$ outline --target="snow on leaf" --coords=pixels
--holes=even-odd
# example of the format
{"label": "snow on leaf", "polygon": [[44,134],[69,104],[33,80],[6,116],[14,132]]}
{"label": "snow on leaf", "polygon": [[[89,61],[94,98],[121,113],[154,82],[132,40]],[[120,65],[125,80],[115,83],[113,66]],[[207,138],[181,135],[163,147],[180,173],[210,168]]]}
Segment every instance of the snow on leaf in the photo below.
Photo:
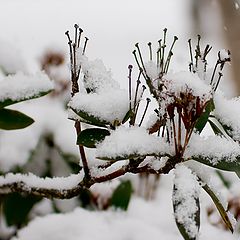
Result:
{"label": "snow on leaf", "polygon": [[200,212],[199,204],[199,200],[200,186],[197,180],[197,176],[192,173],[190,169],[185,166],[181,164],[176,167],[174,173],[175,177],[174,182],[174,187],[173,194],[172,198],[174,207],[174,214],[176,222],[181,233],[185,239],[190,240],[197,239],[199,230],[200,221],[200,217],[199,210]]}
{"label": "snow on leaf", "polygon": [[53,85],[50,81],[47,75],[43,73],[38,73],[34,75],[26,75],[22,73],[16,73],[18,74],[8,76],[2,80],[0,82],[0,106],[1,108],[5,106],[29,99],[36,98],[38,97],[46,94],[53,89]]}
{"label": "snow on leaf", "polygon": [[226,126],[228,129],[227,133],[228,132],[234,140],[240,140],[240,117],[239,119],[240,113],[240,99],[239,97],[231,99],[227,99],[223,96],[222,92],[214,97],[215,109],[214,114],[221,124]]}
{"label": "snow on leaf", "polygon": [[167,155],[171,153],[171,149],[169,145],[162,139],[155,136],[149,135],[146,129],[137,127],[126,128],[122,126],[117,129],[117,130],[112,132],[111,135],[106,137],[103,142],[98,145],[97,148],[96,156],[101,159],[127,159],[131,156],[135,156],[160,155]]}
{"label": "snow on leaf", "polygon": [[105,121],[112,123],[117,119],[122,121],[127,112],[129,107],[127,91],[122,90],[118,89],[110,89],[100,94],[94,93],[87,94],[79,93],[74,96],[70,102],[68,106],[76,112],[83,111],[100,119],[100,120]]}
{"label": "snow on leaf", "polygon": [[239,144],[235,142],[220,136],[215,135],[206,137],[199,136],[198,134],[193,134],[189,144],[184,155],[185,159],[195,159],[204,162],[209,162],[210,165],[214,167],[220,166],[224,166],[224,164],[227,164],[225,170],[229,169],[231,172],[236,166],[240,167],[238,161],[240,154],[240,148]]}

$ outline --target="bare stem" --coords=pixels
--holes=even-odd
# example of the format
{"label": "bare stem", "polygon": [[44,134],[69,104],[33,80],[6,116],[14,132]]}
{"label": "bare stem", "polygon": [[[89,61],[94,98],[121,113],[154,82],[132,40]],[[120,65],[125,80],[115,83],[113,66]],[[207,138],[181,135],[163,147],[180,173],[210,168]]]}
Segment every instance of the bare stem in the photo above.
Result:
{"label": "bare stem", "polygon": [[[77,43],[78,39],[80,39],[80,36],[78,36],[78,28],[79,28],[77,24],[74,25],[75,29],[75,41],[73,44],[68,31],[65,33],[67,36],[69,41],[70,51],[71,72],[72,90],[72,94],[71,92],[72,97],[77,93],[79,92],[79,86],[78,81],[81,67],[79,65],[79,69],[77,71],[77,59],[76,61]],[[84,174],[85,172],[85,177],[86,179],[90,179],[90,172],[87,161],[84,149],[85,148],[81,145],[79,145],[79,150],[83,166]],[[81,130],[81,124],[77,119],[75,122],[75,127],[77,135],[77,136],[80,134]],[[86,39],[84,44],[83,53],[84,55],[86,47],[86,46],[88,39],[89,38],[84,38]],[[80,35],[82,31],[79,31],[79,35]]]}
{"label": "bare stem", "polygon": [[150,61],[152,61],[152,43],[150,42],[148,43],[149,49],[149,53]]}
{"label": "bare stem", "polygon": [[146,114],[148,108],[151,101],[149,98],[146,99],[147,101],[146,105],[143,115],[139,124],[139,128],[141,126]]}
{"label": "bare stem", "polygon": [[129,87],[128,85],[129,89],[129,108],[131,111],[132,107],[131,105],[132,103],[132,83],[131,85],[132,79],[132,70],[133,66],[131,65],[128,66],[129,72],[128,78],[129,82]]}

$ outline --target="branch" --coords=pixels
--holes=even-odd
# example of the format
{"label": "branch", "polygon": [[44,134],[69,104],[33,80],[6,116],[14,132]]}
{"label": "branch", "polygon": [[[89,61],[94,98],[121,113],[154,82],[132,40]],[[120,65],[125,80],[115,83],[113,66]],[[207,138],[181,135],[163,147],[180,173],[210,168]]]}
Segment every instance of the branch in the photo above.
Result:
{"label": "branch", "polygon": [[33,195],[47,198],[52,199],[52,198],[63,199],[69,199],[79,195],[83,189],[87,189],[96,183],[99,183],[108,181],[124,175],[128,173],[138,174],[143,172],[155,174],[165,174],[175,167],[176,162],[174,158],[170,158],[164,167],[158,170],[153,169],[148,165],[141,167],[135,167],[130,163],[121,167],[114,171],[105,175],[97,177],[85,178],[81,172],[78,174],[73,174],[67,177],[43,178],[37,176],[33,174],[15,174],[9,173],[4,176],[0,176],[0,195],[5,195],[13,193],[17,193],[29,195]]}

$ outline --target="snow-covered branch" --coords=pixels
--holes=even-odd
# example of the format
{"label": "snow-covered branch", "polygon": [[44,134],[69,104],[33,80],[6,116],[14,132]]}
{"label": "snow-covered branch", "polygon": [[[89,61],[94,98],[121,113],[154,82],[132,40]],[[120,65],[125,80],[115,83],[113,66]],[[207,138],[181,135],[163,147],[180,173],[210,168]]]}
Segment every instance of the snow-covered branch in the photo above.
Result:
{"label": "snow-covered branch", "polygon": [[172,161],[167,161],[167,163],[162,164],[162,167],[158,169],[155,169],[153,163],[145,164],[142,166],[136,166],[132,161],[128,164],[113,170],[107,168],[105,175],[103,170],[102,174],[94,176],[89,179],[85,178],[83,173],[81,172],[78,174],[73,174],[67,177],[42,178],[30,173],[28,174],[17,174],[9,173],[4,176],[0,176],[0,195],[6,195],[12,193],[18,193],[39,196],[47,198],[68,199],[78,196],[83,189],[89,188],[96,183],[99,183],[108,181],[124,175],[127,173],[131,173],[135,174],[145,172],[145,173],[160,174],[165,174],[175,167],[176,162]]}

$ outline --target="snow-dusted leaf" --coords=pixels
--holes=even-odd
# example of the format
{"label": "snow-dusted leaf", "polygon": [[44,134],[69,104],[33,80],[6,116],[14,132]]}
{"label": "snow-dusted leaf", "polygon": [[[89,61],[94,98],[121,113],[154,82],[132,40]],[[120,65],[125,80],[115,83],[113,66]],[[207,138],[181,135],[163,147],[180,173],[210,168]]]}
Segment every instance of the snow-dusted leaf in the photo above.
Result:
{"label": "snow-dusted leaf", "polygon": [[9,130],[21,129],[27,127],[33,123],[34,121],[33,119],[26,115],[18,111],[8,109],[2,108],[4,109],[0,109],[0,129]]}
{"label": "snow-dusted leaf", "polygon": [[236,170],[238,171],[235,171],[236,175],[240,178],[240,170]]}
{"label": "snow-dusted leaf", "polygon": [[233,227],[231,222],[226,211],[221,203],[221,202],[216,195],[207,184],[204,184],[202,187],[208,194],[210,196],[214,203],[216,207],[224,222],[230,231],[233,232]]}
{"label": "snow-dusted leaf", "polygon": [[96,156],[100,159],[107,160],[120,160],[127,159],[135,157],[148,156],[160,156],[171,155],[171,149],[170,145],[161,138],[151,135],[149,135],[146,129],[139,127],[135,127],[125,128],[124,126],[120,126],[108,136],[97,146]]}
{"label": "snow-dusted leaf", "polygon": [[0,108],[20,102],[26,100],[40,97],[45,95],[49,93],[53,88],[53,86],[46,74],[42,73],[40,73],[33,75],[25,75],[22,73],[17,73],[19,74],[11,75],[7,76],[6,78],[0,81],[0,90],[1,88],[0,97]]}
{"label": "snow-dusted leaf", "polygon": [[212,99],[207,103],[205,110],[200,117],[195,125],[195,129],[200,133],[201,133],[208,121],[208,119],[210,114],[214,109],[214,103]]}
{"label": "snow-dusted leaf", "polygon": [[214,168],[222,170],[236,172],[236,171],[240,171],[240,156],[235,159],[235,161],[227,161],[229,160],[225,158],[219,159],[218,158],[218,162],[212,161],[211,158],[198,156],[193,156],[192,159],[199,162],[207,165]]}
{"label": "snow-dusted leaf", "polygon": [[[180,223],[175,216],[175,221],[179,230],[181,234],[185,240],[192,240],[197,239],[197,237],[193,237],[189,236],[188,232],[184,224]],[[198,229],[200,228],[200,207],[199,198],[195,199],[192,200],[195,201],[198,209],[197,212],[194,213],[195,215],[194,221],[197,223]],[[173,207],[174,211],[175,212],[178,206],[178,205],[173,203]],[[176,190],[176,189],[174,189],[173,192],[174,195]],[[183,203],[178,203],[181,204]]]}
{"label": "snow-dusted leaf", "polygon": [[89,128],[91,129],[86,129],[80,132],[80,133],[77,138],[77,143],[78,145],[82,145],[89,148],[95,148],[98,143],[102,141],[103,141],[106,136],[110,135],[110,133],[108,130],[99,128]]}
{"label": "snow-dusted leaf", "polygon": [[111,206],[125,210],[127,210],[131,196],[133,191],[131,182],[128,180],[129,181],[124,181],[117,187],[113,193],[110,204],[111,204]]}
{"label": "snow-dusted leaf", "polygon": [[235,136],[233,128],[229,125],[229,126],[223,123],[223,121],[217,117],[214,116],[215,119],[220,125],[224,130],[224,131],[227,135],[233,139],[238,141],[238,136],[236,139],[236,134]]}
{"label": "snow-dusted leaf", "polygon": [[175,175],[173,191],[172,199],[173,203],[174,214],[176,223],[179,230],[185,240],[193,240],[198,239],[198,235],[200,226],[200,212],[199,197],[200,187],[196,175],[193,174],[190,169],[183,165],[178,165],[175,170]]}
{"label": "snow-dusted leaf", "polygon": [[208,121],[214,133],[217,135],[223,136],[224,135],[220,128],[212,121],[209,119],[208,120]]}
{"label": "snow-dusted leaf", "polygon": [[240,120],[239,116],[240,112],[240,98],[227,99],[222,95],[224,94],[219,94],[215,96],[214,100],[216,108],[215,107],[214,115],[225,131],[230,137],[239,142],[240,138]]}
{"label": "snow-dusted leaf", "polygon": [[87,113],[88,112],[82,111],[78,111],[73,109],[73,111],[83,119],[87,122],[86,123],[97,126],[104,127],[107,125],[108,125],[111,123],[101,120],[97,117]]}
{"label": "snow-dusted leaf", "polygon": [[32,99],[38,98],[43,96],[46,95],[52,91],[50,90],[46,91],[43,91],[38,93],[34,95],[28,96],[23,96],[20,98],[16,100],[12,100],[11,98],[6,98],[8,99],[2,100],[0,102],[0,108],[1,108],[11,105],[16,104],[16,103]]}
{"label": "snow-dusted leaf", "polygon": [[132,109],[130,109],[126,114],[123,119],[122,121],[122,125],[123,124],[128,121],[128,120],[133,114]]}
{"label": "snow-dusted leaf", "polygon": [[86,94],[87,93],[79,93],[75,94],[71,100],[68,105],[74,111],[81,117],[87,120],[85,116],[80,116],[84,113],[90,116],[92,116],[99,121],[107,123],[112,123],[117,119],[120,123],[125,118],[126,113],[129,109],[129,105],[127,91],[119,89],[107,89],[103,92]]}
{"label": "snow-dusted leaf", "polygon": [[240,147],[238,143],[233,141],[232,140],[218,135],[214,135],[206,137],[199,136],[198,134],[193,134],[190,141],[188,146],[184,154],[184,159],[192,159],[210,166],[219,169],[229,171],[234,171],[240,169]]}

